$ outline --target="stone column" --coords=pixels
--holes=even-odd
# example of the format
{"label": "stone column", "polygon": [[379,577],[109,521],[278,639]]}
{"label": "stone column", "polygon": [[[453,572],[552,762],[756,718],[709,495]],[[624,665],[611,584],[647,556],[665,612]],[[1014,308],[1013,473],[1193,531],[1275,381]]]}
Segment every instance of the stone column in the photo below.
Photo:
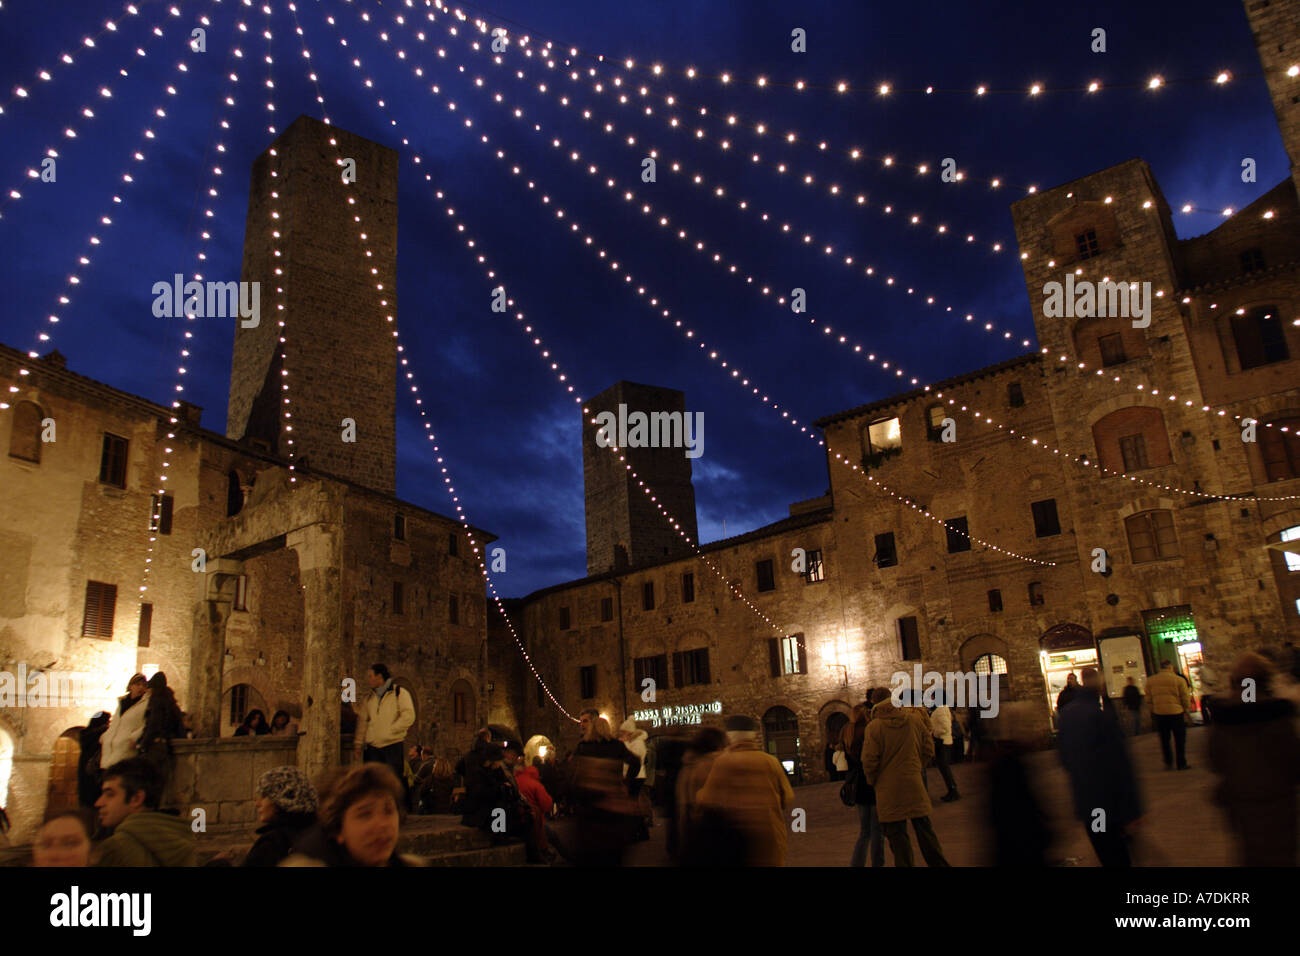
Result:
{"label": "stone column", "polygon": [[232,608],[235,584],[242,567],[239,562],[220,560],[209,562],[207,571],[200,579],[200,595],[195,610],[189,677],[188,714],[196,738],[219,737],[226,627]]}
{"label": "stone column", "polygon": [[298,766],[310,777],[339,764],[341,687],[343,678],[359,676],[344,673],[348,658],[343,645],[340,530],[336,525],[316,524],[291,533],[286,538],[287,546],[297,552],[304,604],[304,662],[302,683],[303,717],[300,726],[305,735],[299,739]]}

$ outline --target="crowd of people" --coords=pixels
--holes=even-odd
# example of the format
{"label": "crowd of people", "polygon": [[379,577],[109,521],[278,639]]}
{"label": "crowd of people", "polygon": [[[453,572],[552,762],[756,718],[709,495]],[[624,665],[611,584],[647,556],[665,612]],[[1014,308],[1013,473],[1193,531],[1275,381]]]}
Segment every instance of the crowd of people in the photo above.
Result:
{"label": "crowd of people", "polygon": [[[369,670],[371,693],[360,708],[354,764],[334,768],[313,782],[297,767],[276,767],[257,782],[255,843],[238,861],[241,866],[410,866],[422,861],[396,849],[407,814],[459,814],[461,824],[483,830],[495,842],[522,841],[530,863],[620,866],[635,843],[648,839],[659,815],[670,862],[683,866],[784,866],[795,809],[791,780],[779,761],[761,747],[758,721],[743,715],[728,717],[724,727],[658,736],[653,747],[631,718],[615,730],[595,709],[579,714],[581,739],[563,759],[549,746],[527,757],[520,741],[483,727],[458,762],[419,746],[402,751],[414,711],[409,692],[396,686],[383,663]],[[986,757],[993,864],[1040,867],[1055,862],[1049,811],[1029,768],[1036,724],[1023,703],[1005,702],[994,740],[980,733],[978,717],[956,715],[942,702],[928,709],[910,695],[876,687],[853,710],[833,749],[843,755],[841,801],[856,810],[859,830],[848,860],[851,866],[884,866],[887,846],[894,866],[914,866],[914,843],[928,866],[949,866],[931,820],[930,765],[947,803],[961,799],[950,764],[967,750]],[[170,740],[187,734],[183,715],[163,674],[134,675],[112,714],[98,713],[81,732],[80,808],[53,810],[32,845],[37,866],[194,866],[197,844],[188,819],[161,807],[170,767]],[[1300,738],[1296,729],[1300,674],[1258,653],[1239,655],[1229,681],[1241,694],[1215,696],[1205,753],[1217,781],[1214,793],[1245,865],[1295,865],[1297,845],[1296,791],[1300,783]],[[1145,812],[1128,739],[1142,730],[1141,712],[1149,713],[1160,737],[1166,769],[1186,770],[1185,721],[1190,708],[1186,681],[1166,663],[1141,692],[1131,683],[1112,701],[1096,668],[1084,668],[1059,699],[1057,744],[1077,818],[1102,866],[1130,866]],[[289,714],[279,711],[269,723],[255,710],[240,724],[239,736],[297,733]],[[232,865],[237,854],[227,850],[207,865]]]}

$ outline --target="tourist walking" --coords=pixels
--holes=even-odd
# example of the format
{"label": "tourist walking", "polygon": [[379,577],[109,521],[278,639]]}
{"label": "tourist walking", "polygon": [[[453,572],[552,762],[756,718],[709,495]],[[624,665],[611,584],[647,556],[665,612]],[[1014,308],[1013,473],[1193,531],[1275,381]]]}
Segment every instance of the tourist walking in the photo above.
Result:
{"label": "tourist walking", "polygon": [[1128,677],[1122,695],[1123,704],[1128,713],[1128,724],[1132,729],[1132,734],[1136,736],[1141,735],[1142,731],[1141,723],[1144,704],[1143,694],[1137,686],[1134,677]]}
{"label": "tourist walking", "polygon": [[922,711],[912,707],[897,707],[889,696],[874,705],[866,730],[861,758],[866,779],[875,789],[877,811],[883,835],[892,852],[895,866],[911,866],[915,863],[906,824],[910,820],[923,856],[928,866],[948,866],[929,817],[932,807],[922,775],[922,768],[933,757],[934,738]]}
{"label": "tourist walking", "polygon": [[305,774],[296,767],[282,766],[267,771],[260,776],[257,784],[255,809],[260,826],[255,832],[257,839],[241,863],[242,867],[266,867],[277,866],[289,856],[304,834],[317,824],[318,797],[315,788]]}
{"label": "tourist walking", "polygon": [[1060,758],[1069,777],[1077,818],[1082,822],[1102,866],[1125,867],[1132,865],[1130,845],[1131,831],[1143,814],[1136,779],[1123,732],[1113,711],[1103,707],[1101,678],[1094,667],[1083,668],[1083,681],[1075,697],[1058,716]]}
{"label": "tourist walking", "polygon": [[101,795],[95,804],[101,826],[114,831],[99,847],[97,867],[118,867],[195,866],[195,838],[188,822],[177,815],[159,812],[164,784],[164,779],[153,760],[135,756],[108,767],[104,772]]}
{"label": "tourist walking", "polygon": [[1034,713],[1029,702],[1007,702],[1001,706],[1001,732],[992,743],[993,757],[988,771],[989,791],[988,809],[992,847],[992,866],[1042,867],[1047,865],[1052,842],[1052,832],[1027,759],[1034,742]]}
{"label": "tourist walking", "polygon": [[1273,696],[1277,673],[1266,657],[1249,652],[1239,655],[1232,668],[1231,685],[1238,690],[1234,696],[1214,697],[1214,723],[1210,725],[1208,751],[1211,769],[1220,779],[1212,797],[1223,809],[1236,839],[1240,865],[1253,867],[1297,865],[1297,788],[1300,784],[1300,743],[1295,728],[1296,707],[1291,701]]}
{"label": "tourist walking", "polygon": [[1168,769],[1175,765],[1170,744],[1172,738],[1177,770],[1189,770],[1185,753],[1186,722],[1190,709],[1190,698],[1187,682],[1175,673],[1169,660],[1163,660],[1158,673],[1147,678],[1146,685],[1146,694],[1159,734],[1164,766]]}
{"label": "tourist walking", "polygon": [[403,744],[405,737],[415,718],[415,712],[410,693],[394,683],[388,668],[384,663],[375,663],[368,672],[366,679],[371,692],[361,709],[353,749],[363,762],[387,765],[402,786],[403,768]]}
{"label": "tourist walking", "polygon": [[888,690],[873,688],[868,691],[868,700],[852,707],[851,722],[842,729],[841,742],[849,767],[846,779],[854,782],[854,802],[859,821],[859,830],[851,856],[850,867],[865,866],[869,850],[872,867],[884,866],[884,843],[876,807],[875,790],[865,778],[861,757],[872,700],[877,693],[887,697]]}
{"label": "tourist walking", "polygon": [[677,780],[675,801],[677,818],[678,844],[677,860],[683,865],[708,865],[708,860],[714,855],[706,845],[706,838],[717,836],[720,830],[704,827],[702,814],[697,798],[712,769],[715,760],[725,747],[727,741],[725,733],[716,727],[702,727],[686,746]]}
{"label": "tourist walking", "polygon": [[620,727],[618,738],[640,761],[640,766],[636,776],[628,780],[629,797],[637,804],[640,811],[639,819],[643,822],[637,827],[637,837],[641,840],[648,839],[650,826],[652,822],[652,815],[648,819],[644,811],[649,808],[648,798],[643,802],[641,795],[647,779],[647,735],[645,731],[638,728],[634,719],[629,717]]}
{"label": "tourist walking", "polygon": [[932,711],[929,718],[931,733],[934,739],[934,762],[948,791],[940,799],[944,802],[953,802],[960,797],[950,765],[950,755],[954,740],[953,735],[953,713],[942,699]]}
{"label": "tourist walking", "polygon": [[751,866],[784,866],[793,790],[785,771],[775,757],[758,747],[759,722],[752,717],[739,715],[726,719],[727,748],[716,757],[707,779],[696,796],[701,809],[721,814],[743,835],[746,849],[744,862]]}
{"label": "tourist walking", "polygon": [[107,729],[100,739],[100,756],[98,766],[101,772],[111,766],[137,754],[136,745],[144,726],[146,705],[142,704],[148,689],[147,679],[140,672],[129,678],[126,696],[121,697]]}
{"label": "tourist walking", "polygon": [[570,793],[574,811],[574,828],[571,845],[562,846],[551,836],[557,847],[576,866],[619,866],[626,848],[636,835],[637,806],[628,798],[628,782],[635,778],[642,761],[620,741],[614,738],[608,721],[595,710],[584,710],[579,715],[582,738],[575,749],[574,776]]}

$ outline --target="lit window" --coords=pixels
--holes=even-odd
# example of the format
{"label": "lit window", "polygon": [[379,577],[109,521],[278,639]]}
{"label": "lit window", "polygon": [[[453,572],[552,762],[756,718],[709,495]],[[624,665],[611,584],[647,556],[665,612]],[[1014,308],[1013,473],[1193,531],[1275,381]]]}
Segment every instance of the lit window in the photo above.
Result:
{"label": "lit window", "polygon": [[882,451],[901,448],[901,431],[899,418],[895,416],[872,423],[869,427],[868,435],[871,453],[878,453]]}

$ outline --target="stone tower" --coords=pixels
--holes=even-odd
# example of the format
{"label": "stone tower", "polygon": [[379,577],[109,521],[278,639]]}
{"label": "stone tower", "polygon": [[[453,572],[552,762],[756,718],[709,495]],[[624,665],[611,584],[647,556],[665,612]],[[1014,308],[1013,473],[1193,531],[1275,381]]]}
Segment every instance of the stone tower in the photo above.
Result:
{"label": "stone tower", "polygon": [[[596,444],[597,427],[590,420],[606,410],[618,416],[620,404],[626,406],[626,412],[662,412],[686,414],[685,397],[681,391],[620,381],[586,403],[591,413],[583,416],[583,452],[588,574],[593,575],[612,570],[642,565],[692,550],[641,489],[616,454]],[[652,490],[657,499],[691,539],[698,542],[691,462],[682,448],[626,447],[623,452],[632,468]]]}
{"label": "stone tower", "polygon": [[[261,320],[256,328],[235,327],[227,424],[227,437],[261,443],[282,455],[291,454],[305,466],[391,495],[395,489],[395,354],[398,163],[396,151],[306,116],[299,116],[252,165],[241,280],[260,282]],[[356,182],[344,184],[339,158],[356,160]],[[344,442],[344,419],[355,421],[355,442]],[[366,259],[361,232],[373,256]]]}
{"label": "stone tower", "polygon": [[1300,0],[1244,0],[1244,5],[1273,103],[1283,144],[1290,158],[1292,180],[1300,194],[1300,73],[1288,76],[1288,70],[1300,66]]}

